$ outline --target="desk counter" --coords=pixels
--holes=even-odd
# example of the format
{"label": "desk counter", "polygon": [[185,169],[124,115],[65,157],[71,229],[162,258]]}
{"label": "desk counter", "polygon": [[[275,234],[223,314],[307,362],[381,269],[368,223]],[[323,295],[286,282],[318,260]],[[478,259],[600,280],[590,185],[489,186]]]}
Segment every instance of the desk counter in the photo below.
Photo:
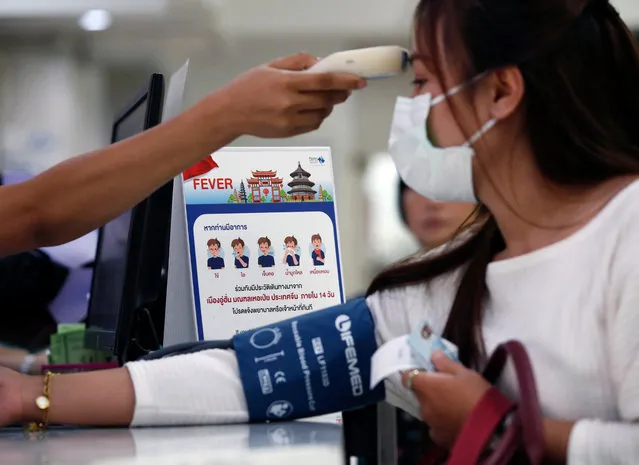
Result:
{"label": "desk counter", "polygon": [[75,429],[53,428],[39,437],[16,429],[0,429],[0,465],[244,465],[341,465],[343,461],[341,425],[300,421],[288,423],[220,426],[124,429]]}

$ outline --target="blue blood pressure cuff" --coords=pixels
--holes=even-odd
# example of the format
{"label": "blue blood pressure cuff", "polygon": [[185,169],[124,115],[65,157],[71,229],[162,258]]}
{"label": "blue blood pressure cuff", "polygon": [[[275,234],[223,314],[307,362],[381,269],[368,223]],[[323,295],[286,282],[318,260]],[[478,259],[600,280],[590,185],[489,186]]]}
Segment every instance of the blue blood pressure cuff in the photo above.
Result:
{"label": "blue blood pressure cuff", "polygon": [[250,418],[252,422],[286,420],[308,417],[352,409],[381,401],[385,396],[383,383],[370,391],[371,359],[377,348],[374,323],[365,299],[361,298],[343,304],[237,334],[233,340]]}

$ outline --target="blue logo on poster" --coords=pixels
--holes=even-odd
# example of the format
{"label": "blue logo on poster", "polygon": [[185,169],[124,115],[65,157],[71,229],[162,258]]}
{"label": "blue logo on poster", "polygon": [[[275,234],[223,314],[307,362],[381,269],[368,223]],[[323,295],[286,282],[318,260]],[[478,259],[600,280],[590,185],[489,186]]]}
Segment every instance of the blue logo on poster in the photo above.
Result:
{"label": "blue logo on poster", "polygon": [[288,417],[292,414],[293,410],[293,406],[290,402],[282,400],[273,402],[268,408],[267,411],[267,417],[275,419],[283,419]]}
{"label": "blue logo on poster", "polygon": [[280,340],[282,336],[280,328],[264,328],[257,331],[251,335],[250,342],[253,347],[257,349],[266,349],[271,347],[277,345]]}

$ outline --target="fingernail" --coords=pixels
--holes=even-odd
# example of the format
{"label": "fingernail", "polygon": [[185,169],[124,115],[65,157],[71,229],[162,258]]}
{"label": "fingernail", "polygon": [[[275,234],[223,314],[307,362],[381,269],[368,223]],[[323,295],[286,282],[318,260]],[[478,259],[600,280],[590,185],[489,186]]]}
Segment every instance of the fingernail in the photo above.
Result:
{"label": "fingernail", "polygon": [[432,359],[439,360],[444,359],[442,358],[446,357],[444,353],[440,350],[435,350],[432,355]]}
{"label": "fingernail", "polygon": [[360,80],[358,83],[357,88],[360,89],[361,89],[367,86],[367,81],[365,80]]}

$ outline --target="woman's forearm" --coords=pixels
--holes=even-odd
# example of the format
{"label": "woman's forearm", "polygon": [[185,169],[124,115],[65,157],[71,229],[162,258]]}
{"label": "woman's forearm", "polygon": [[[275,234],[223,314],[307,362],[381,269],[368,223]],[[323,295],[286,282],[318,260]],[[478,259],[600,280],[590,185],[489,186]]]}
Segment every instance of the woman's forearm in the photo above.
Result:
{"label": "woman's forearm", "polygon": [[568,447],[570,436],[574,423],[572,422],[545,419],[543,420],[545,447],[546,451],[545,456],[545,463],[550,464],[561,464],[566,463],[568,451]]}
{"label": "woman's forearm", "polygon": [[244,134],[272,138],[288,137],[316,130],[336,105],[345,101],[353,90],[360,89],[366,84],[360,77],[351,74],[290,72],[306,70],[318,60],[307,54],[297,54],[248,71],[170,121],[119,143],[69,160],[24,183],[0,187],[0,255],[67,242],[96,229],[134,205],[176,175]]}
{"label": "woman's forearm", "polygon": [[235,129],[225,122],[226,97],[221,93],[209,96],[206,104],[199,104],[165,124],[114,145],[66,161],[24,183],[1,188],[0,217],[13,219],[0,229],[0,254],[8,254],[21,250],[67,242],[99,227],[147,196],[154,188],[168,181],[175,175],[233,140],[237,135]]}
{"label": "woman's forearm", "polygon": [[[111,426],[129,426],[132,420],[135,404],[135,395],[130,376],[126,367],[110,370],[53,376],[50,383],[50,396],[49,423],[56,424],[90,425]],[[28,422],[37,422],[42,420],[44,414],[36,406],[35,401],[37,397],[43,394],[44,382],[41,376],[23,377],[23,385],[21,390],[22,400],[22,420]]]}

